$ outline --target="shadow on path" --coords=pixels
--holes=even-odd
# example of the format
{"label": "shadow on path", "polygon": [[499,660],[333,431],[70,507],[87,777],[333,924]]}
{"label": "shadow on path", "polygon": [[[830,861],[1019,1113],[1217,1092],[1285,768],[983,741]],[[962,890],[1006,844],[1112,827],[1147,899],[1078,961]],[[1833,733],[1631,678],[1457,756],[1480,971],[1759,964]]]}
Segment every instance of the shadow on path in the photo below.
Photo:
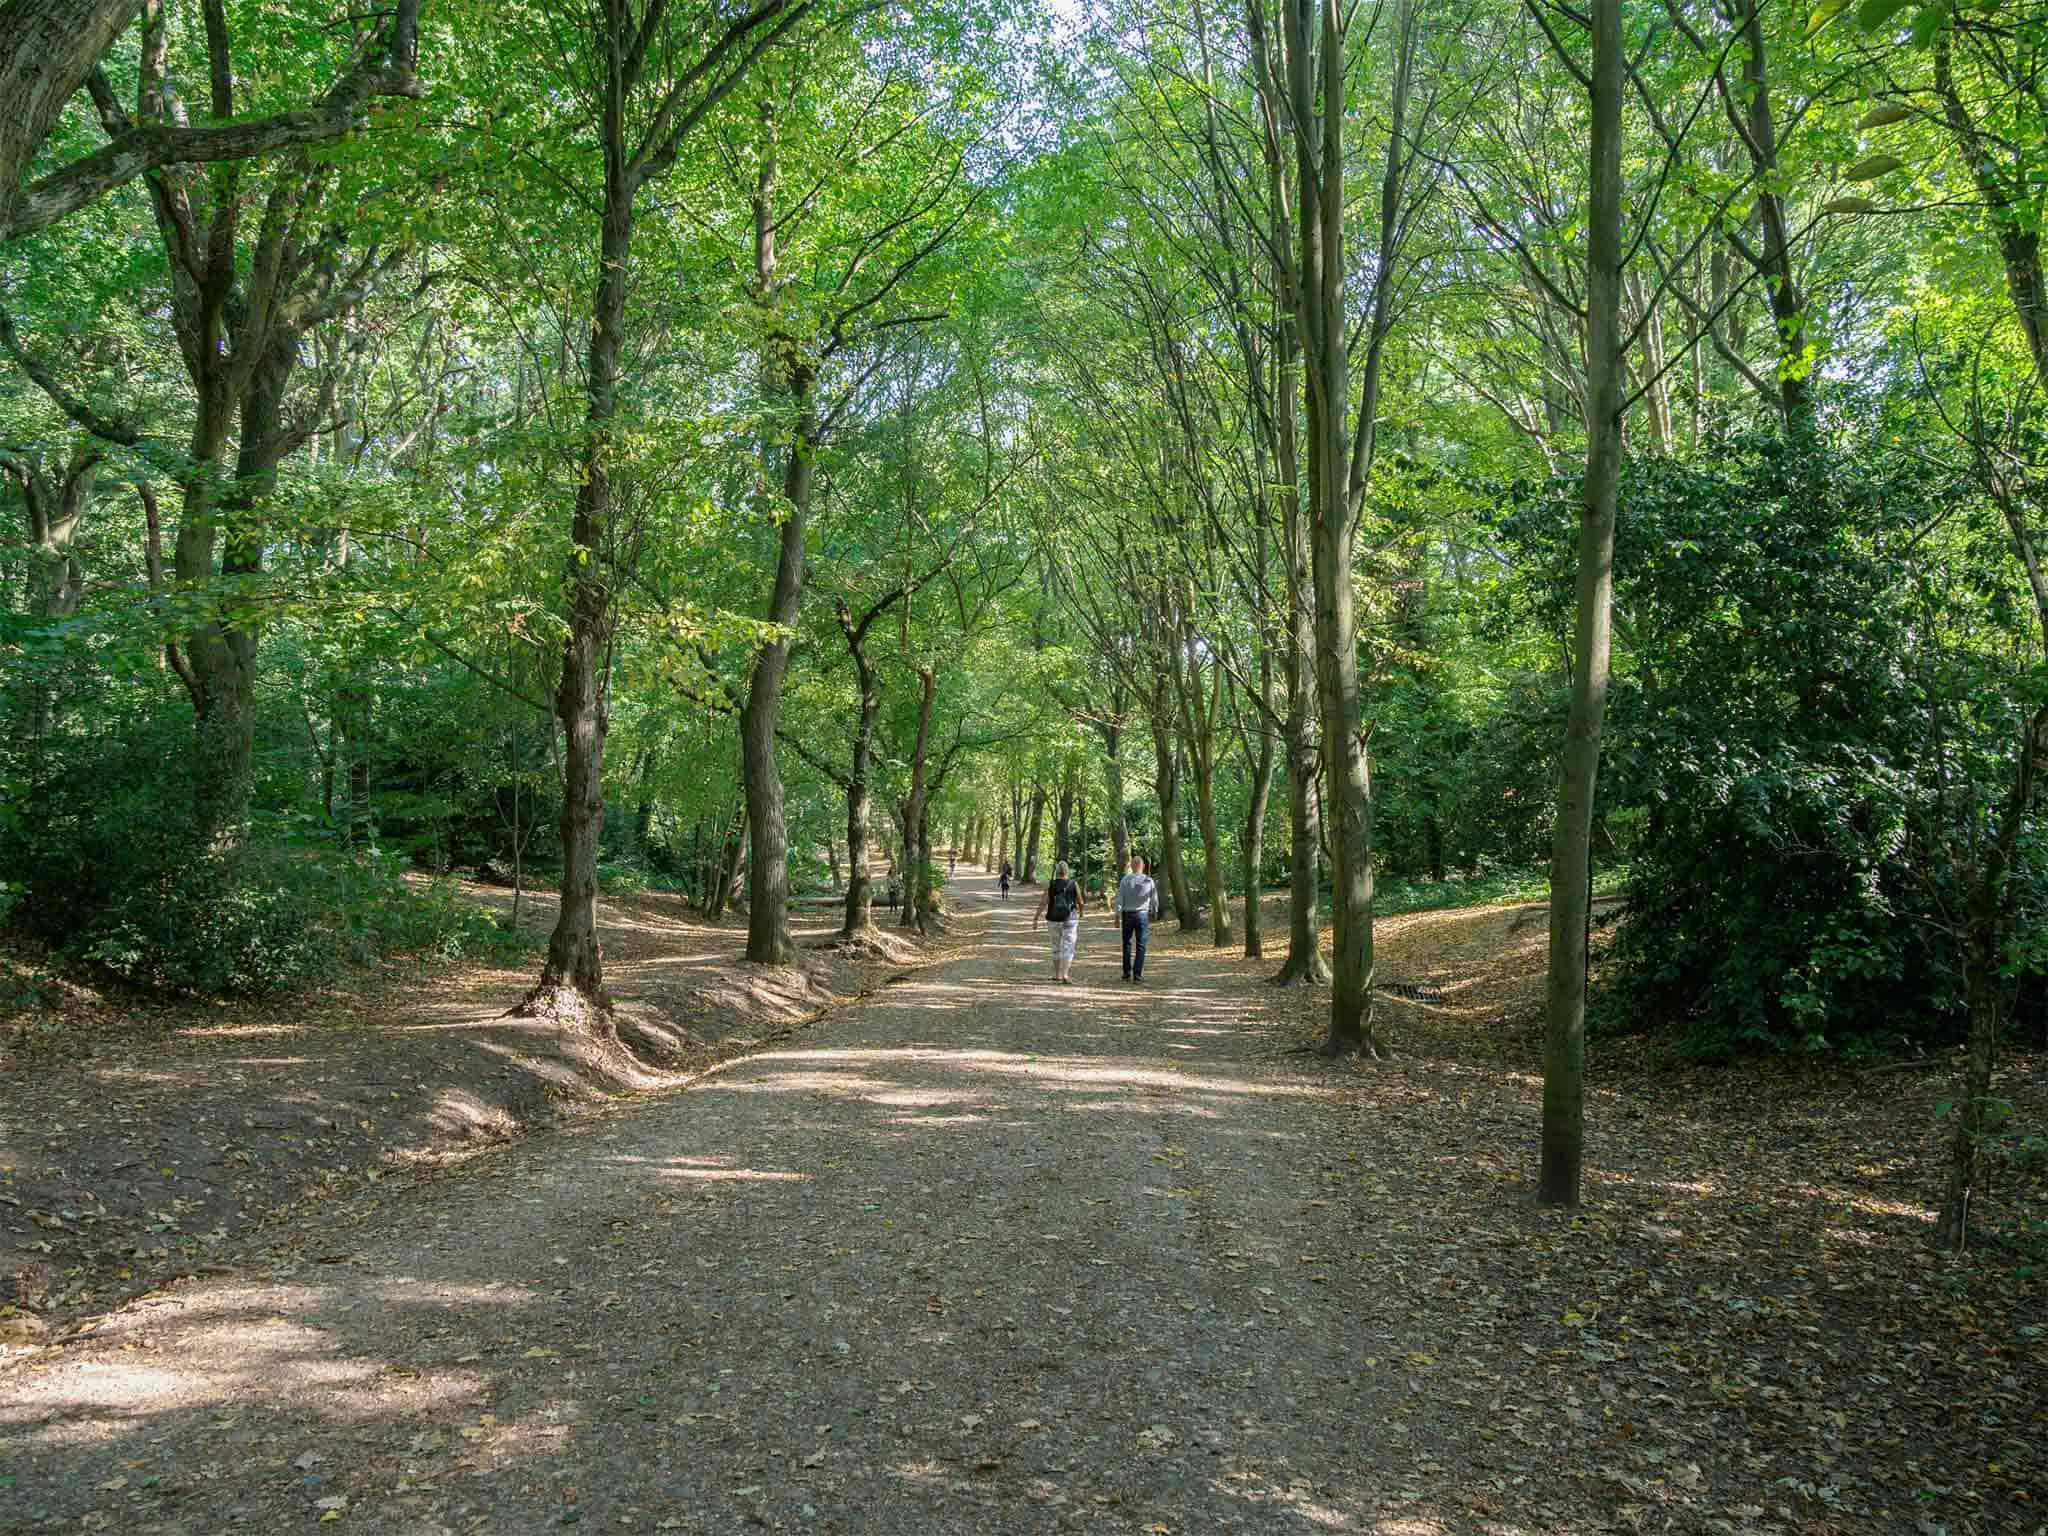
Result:
{"label": "shadow on path", "polygon": [[[639,1104],[557,1137],[506,1147],[427,1187],[338,1207],[310,1262],[189,1285],[116,1314],[94,1339],[4,1383],[0,1408],[0,1528],[185,1532],[336,1525],[375,1532],[693,1531],[1430,1531],[1567,1529],[1525,1506],[1511,1526],[1491,1522],[1485,1404],[1412,1428],[1428,1339],[1360,1319],[1359,1301],[1395,1278],[1366,1262],[1356,1216],[1337,1198],[1325,1081],[1277,1057],[1274,1038],[1220,1006],[1218,972],[1202,955],[1161,955],[1145,988],[1118,982],[1115,930],[1091,917],[1071,987],[1056,984],[1027,889],[996,911],[982,947],[831,1018],[796,1045],[731,1062],[686,1093]],[[1477,1374],[1516,1342],[1481,1328],[1461,1343]],[[968,875],[955,892],[985,901],[993,883]]]}

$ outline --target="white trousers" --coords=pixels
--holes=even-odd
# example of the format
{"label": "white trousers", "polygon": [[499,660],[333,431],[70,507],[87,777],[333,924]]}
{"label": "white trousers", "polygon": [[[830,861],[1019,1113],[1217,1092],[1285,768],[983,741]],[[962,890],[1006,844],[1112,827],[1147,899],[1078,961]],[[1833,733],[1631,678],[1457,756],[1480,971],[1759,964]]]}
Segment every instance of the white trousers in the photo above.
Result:
{"label": "white trousers", "polygon": [[1080,922],[1079,915],[1076,914],[1063,921],[1050,924],[1053,958],[1056,966],[1062,966],[1071,962],[1074,957]]}

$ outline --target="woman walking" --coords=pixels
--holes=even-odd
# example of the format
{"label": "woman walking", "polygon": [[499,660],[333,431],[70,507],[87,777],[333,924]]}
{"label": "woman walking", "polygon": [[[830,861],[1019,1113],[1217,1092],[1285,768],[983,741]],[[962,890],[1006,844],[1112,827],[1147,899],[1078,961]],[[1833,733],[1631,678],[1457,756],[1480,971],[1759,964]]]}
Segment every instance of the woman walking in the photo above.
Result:
{"label": "woman walking", "polygon": [[1070,879],[1067,862],[1061,861],[1056,864],[1052,880],[1048,882],[1045,906],[1040,914],[1051,929],[1052,953],[1055,980],[1069,984],[1084,903],[1078,884]]}
{"label": "woman walking", "polygon": [[1009,900],[1009,892],[1012,876],[1012,866],[1009,860],[1005,859],[1001,866],[999,877],[999,888],[1001,900],[1005,901]]}

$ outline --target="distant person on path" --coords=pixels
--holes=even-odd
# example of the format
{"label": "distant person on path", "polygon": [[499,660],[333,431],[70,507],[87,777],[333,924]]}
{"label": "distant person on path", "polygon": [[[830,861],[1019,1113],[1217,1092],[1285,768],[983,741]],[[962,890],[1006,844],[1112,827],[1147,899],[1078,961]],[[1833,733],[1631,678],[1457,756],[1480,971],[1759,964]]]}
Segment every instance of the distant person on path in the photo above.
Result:
{"label": "distant person on path", "polygon": [[1055,980],[1064,983],[1071,983],[1071,971],[1084,904],[1081,888],[1069,877],[1069,868],[1064,860],[1056,864],[1052,880],[1048,882],[1045,905],[1041,913],[1051,932],[1052,952]]}
{"label": "distant person on path", "polygon": [[1146,862],[1142,855],[1133,854],[1129,861],[1129,871],[1119,880],[1115,904],[1120,920],[1122,939],[1123,980],[1141,983],[1147,948],[1149,923],[1159,913],[1159,901],[1156,883],[1146,872]]}
{"label": "distant person on path", "polygon": [[1008,901],[1012,873],[1012,864],[1006,859],[1001,866],[999,876],[999,888],[1001,900]]}

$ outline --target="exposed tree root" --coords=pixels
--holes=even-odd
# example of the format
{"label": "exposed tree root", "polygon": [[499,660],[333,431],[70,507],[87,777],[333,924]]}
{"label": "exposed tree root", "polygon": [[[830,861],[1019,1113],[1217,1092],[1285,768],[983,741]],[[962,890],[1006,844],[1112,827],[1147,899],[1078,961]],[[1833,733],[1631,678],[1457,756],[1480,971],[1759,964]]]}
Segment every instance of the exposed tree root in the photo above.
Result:
{"label": "exposed tree root", "polygon": [[504,1016],[548,1021],[563,1029],[576,1031],[600,1039],[616,1039],[612,1002],[608,995],[601,993],[594,998],[568,983],[544,980]]}
{"label": "exposed tree root", "polygon": [[1309,986],[1324,986],[1329,984],[1330,978],[1327,969],[1311,969],[1297,964],[1284,968],[1269,979],[1269,984],[1278,987]]}

